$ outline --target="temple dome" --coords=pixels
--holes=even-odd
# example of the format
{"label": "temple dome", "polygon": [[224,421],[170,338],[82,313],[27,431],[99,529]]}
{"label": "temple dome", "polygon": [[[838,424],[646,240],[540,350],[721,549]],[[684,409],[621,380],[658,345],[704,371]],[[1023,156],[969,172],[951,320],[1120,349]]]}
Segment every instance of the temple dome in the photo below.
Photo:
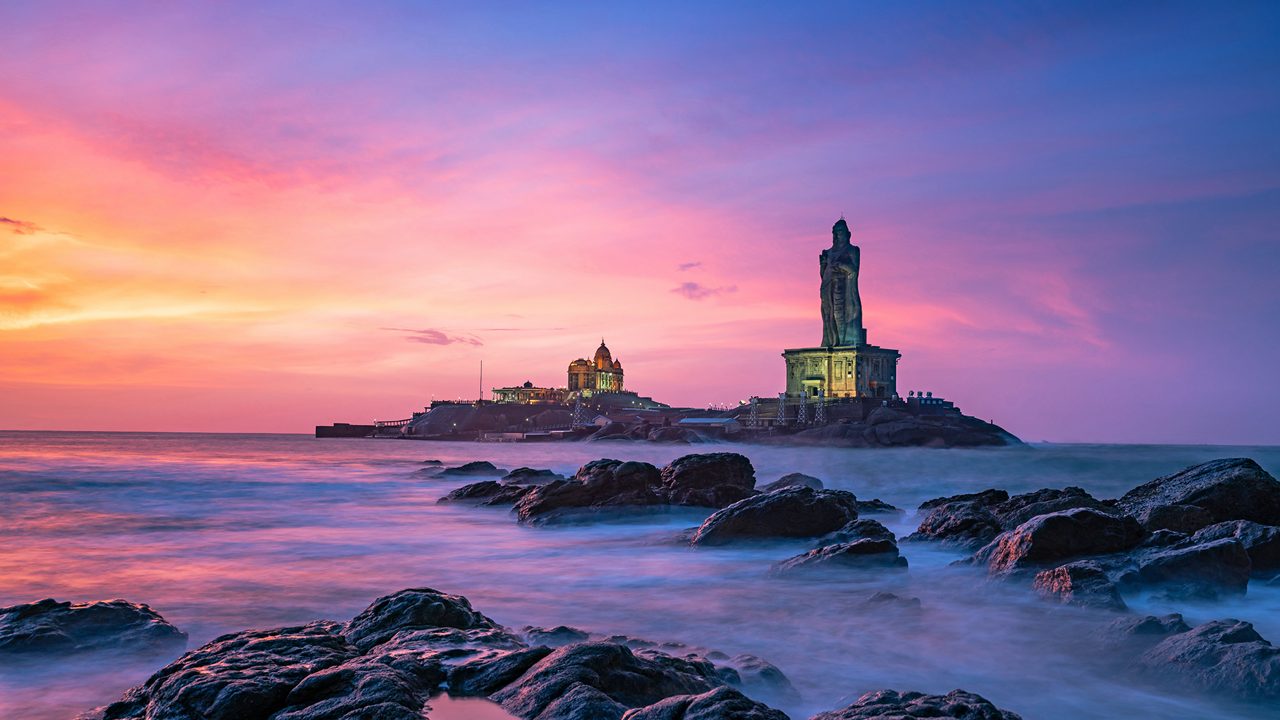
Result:
{"label": "temple dome", "polygon": [[594,355],[594,361],[597,368],[602,369],[612,366],[613,362],[611,354],[602,338],[602,342]]}

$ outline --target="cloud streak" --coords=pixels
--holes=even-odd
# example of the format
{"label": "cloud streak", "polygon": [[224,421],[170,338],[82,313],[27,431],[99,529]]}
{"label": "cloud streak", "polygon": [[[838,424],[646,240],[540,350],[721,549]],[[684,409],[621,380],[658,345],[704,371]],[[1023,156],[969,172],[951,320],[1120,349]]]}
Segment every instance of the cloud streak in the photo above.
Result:
{"label": "cloud streak", "polygon": [[483,342],[479,338],[450,334],[437,329],[415,329],[386,327],[380,329],[405,333],[404,338],[411,342],[433,345],[445,346],[458,344],[476,346],[482,346]]}
{"label": "cloud streak", "polygon": [[671,290],[671,292],[690,300],[703,300],[715,296],[728,293],[734,293],[738,290],[736,285],[709,287],[693,281],[686,281]]}

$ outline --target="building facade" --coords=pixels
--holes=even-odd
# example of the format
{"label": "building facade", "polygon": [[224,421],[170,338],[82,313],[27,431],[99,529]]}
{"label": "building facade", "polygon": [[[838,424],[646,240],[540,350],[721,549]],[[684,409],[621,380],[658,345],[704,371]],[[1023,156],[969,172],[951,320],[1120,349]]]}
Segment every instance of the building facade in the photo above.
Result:
{"label": "building facade", "polygon": [[530,404],[564,404],[568,398],[568,392],[562,388],[547,388],[534,386],[531,381],[526,381],[524,385],[500,388],[492,388],[492,397],[494,402],[501,403]]}
{"label": "building facade", "polygon": [[581,358],[575,360],[568,365],[567,387],[570,393],[578,392],[586,398],[595,393],[620,392],[624,390],[624,372],[620,360],[614,359],[603,340],[591,361]]}
{"label": "building facade", "polygon": [[782,353],[786,366],[786,396],[790,398],[816,397],[820,394],[826,398],[893,398],[897,396],[896,375],[900,351],[868,344],[857,280],[860,270],[860,249],[851,243],[851,234],[843,216],[832,228],[832,247],[822,252],[819,257],[821,278],[820,293],[823,328],[823,346],[810,348],[788,349]]}

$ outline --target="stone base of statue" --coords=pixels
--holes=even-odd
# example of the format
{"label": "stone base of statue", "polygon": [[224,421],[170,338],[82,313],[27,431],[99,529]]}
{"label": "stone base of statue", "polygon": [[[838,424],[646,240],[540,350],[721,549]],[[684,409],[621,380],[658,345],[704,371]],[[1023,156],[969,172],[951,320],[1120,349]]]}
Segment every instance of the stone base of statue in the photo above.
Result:
{"label": "stone base of statue", "polygon": [[866,344],[841,346],[792,349],[785,350],[782,354],[786,364],[786,397],[791,398],[817,398],[820,391],[827,400],[864,397],[889,399],[896,396],[896,369],[901,353],[897,350]]}

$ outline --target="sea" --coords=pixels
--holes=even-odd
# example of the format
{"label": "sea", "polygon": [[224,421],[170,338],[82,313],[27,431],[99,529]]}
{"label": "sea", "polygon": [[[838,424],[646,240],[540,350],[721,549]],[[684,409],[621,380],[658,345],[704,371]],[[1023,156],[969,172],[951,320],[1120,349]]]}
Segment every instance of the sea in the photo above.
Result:
{"label": "sea", "polygon": [[[1132,680],[1088,639],[1113,615],[1045,603],[1020,584],[988,582],[976,569],[950,566],[966,554],[929,544],[902,544],[909,570],[796,579],[770,577],[769,565],[808,548],[803,542],[693,549],[679,542],[681,532],[702,522],[707,512],[683,510],[613,521],[548,527],[522,527],[506,509],[436,503],[442,495],[474,479],[436,479],[419,472],[430,459],[449,465],[485,459],[502,468],[548,468],[567,476],[587,461],[604,457],[664,464],[687,452],[734,451],[751,458],[760,485],[795,471],[820,477],[826,485],[907,509],[883,521],[902,537],[919,523],[915,508],[926,499],[995,487],[1014,493],[1074,484],[1103,499],[1189,465],[1223,457],[1250,457],[1280,475],[1280,447],[1157,445],[1038,445],[981,449],[881,449],[791,448],[725,444],[682,446],[618,443],[500,444],[316,438],[299,435],[56,432],[1,432],[0,437],[0,607],[50,598],[75,602],[119,598],[147,604],[190,635],[189,650],[225,633],[352,617],[379,596],[412,586],[467,596],[475,608],[510,628],[558,625],[760,656],[782,669],[800,696],[776,705],[796,719],[847,704],[866,691],[888,688],[941,694],[962,687],[1026,718],[1275,718],[1274,709]],[[0,660],[0,718],[63,720],[114,700],[164,663],[88,657],[22,663]],[[1180,612],[1192,623],[1228,617],[1251,621],[1264,637],[1280,643],[1280,586],[1255,581],[1243,597],[1214,602],[1177,601],[1151,596],[1125,597],[1132,608],[1144,613]],[[887,614],[865,603],[878,590],[921,599],[919,615]]]}

